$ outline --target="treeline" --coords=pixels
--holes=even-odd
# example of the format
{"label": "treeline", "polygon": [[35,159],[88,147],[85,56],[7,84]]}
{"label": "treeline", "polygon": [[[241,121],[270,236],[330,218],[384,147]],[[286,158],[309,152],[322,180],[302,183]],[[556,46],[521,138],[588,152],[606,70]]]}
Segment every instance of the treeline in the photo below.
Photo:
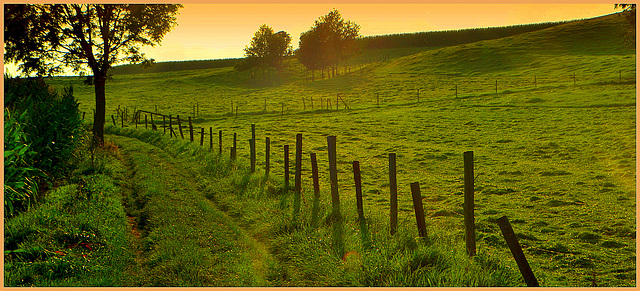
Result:
{"label": "treeline", "polygon": [[149,67],[144,67],[141,65],[132,64],[116,66],[111,69],[109,73],[115,75],[137,74],[144,73],[157,73],[175,71],[190,70],[209,69],[214,68],[233,67],[240,59],[231,58],[227,59],[205,60],[182,61],[164,62],[155,63]]}
{"label": "treeline", "polygon": [[548,28],[569,22],[568,20],[563,22],[552,22],[499,27],[479,28],[456,30],[408,33],[386,35],[370,36],[359,38],[360,46],[365,49],[384,49],[414,47],[422,47],[433,46],[440,47],[451,46],[474,42],[501,38]]}

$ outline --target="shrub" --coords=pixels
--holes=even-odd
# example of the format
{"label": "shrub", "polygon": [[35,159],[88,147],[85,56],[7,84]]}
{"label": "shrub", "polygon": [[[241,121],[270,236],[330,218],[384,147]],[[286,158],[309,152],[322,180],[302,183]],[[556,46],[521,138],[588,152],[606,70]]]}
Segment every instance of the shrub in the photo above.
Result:
{"label": "shrub", "polygon": [[29,78],[30,79],[10,78],[5,76],[5,212],[11,216],[17,206],[24,204],[37,193],[38,187],[42,188],[44,182],[49,182],[54,178],[62,175],[75,148],[75,139],[80,134],[81,120],[77,102],[74,98],[72,88],[65,89],[60,95],[46,84],[43,79]]}

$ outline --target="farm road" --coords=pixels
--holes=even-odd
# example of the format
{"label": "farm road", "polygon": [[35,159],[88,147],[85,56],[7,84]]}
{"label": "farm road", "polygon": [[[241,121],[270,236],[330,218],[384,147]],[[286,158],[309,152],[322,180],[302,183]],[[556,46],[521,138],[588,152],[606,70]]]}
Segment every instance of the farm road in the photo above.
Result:
{"label": "farm road", "polygon": [[210,201],[197,184],[199,174],[183,165],[180,160],[161,148],[132,138],[108,134],[107,139],[113,141],[119,148],[122,160],[127,167],[127,178],[121,185],[125,194],[125,203],[132,227],[132,247],[137,251],[137,266],[132,266],[131,272],[138,282],[130,282],[135,286],[267,286],[266,279],[267,265],[272,258],[264,244],[251,236],[249,229],[244,229],[229,216]]}

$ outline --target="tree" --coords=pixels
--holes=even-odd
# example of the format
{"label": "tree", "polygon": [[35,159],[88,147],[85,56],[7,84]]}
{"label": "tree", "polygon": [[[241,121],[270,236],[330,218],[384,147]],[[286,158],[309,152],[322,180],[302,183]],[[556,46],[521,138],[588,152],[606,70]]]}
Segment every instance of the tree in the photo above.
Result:
{"label": "tree", "polygon": [[109,68],[118,63],[125,62],[148,64],[154,60],[147,59],[140,50],[143,45],[155,46],[161,42],[164,36],[176,25],[176,15],[181,5],[95,4],[5,4],[5,61],[18,63],[20,72],[27,75],[49,76],[62,73],[65,68],[71,68],[74,72],[82,74],[87,73],[92,74],[95,93],[96,108],[93,125],[94,141],[101,145],[104,141],[104,131],[106,100],[105,85]]}
{"label": "tree", "polygon": [[281,70],[284,58],[292,54],[291,39],[290,35],[284,31],[280,31],[275,34],[273,29],[265,24],[262,24],[251,40],[251,44],[244,49],[247,60],[237,68],[245,69],[248,67],[259,66],[264,69],[271,67]]}
{"label": "tree", "polygon": [[357,50],[357,45],[356,40],[359,36],[360,26],[352,21],[345,21],[338,10],[335,9],[326,15],[319,18],[310,30],[302,33],[300,37],[299,48],[297,52],[297,57],[306,68],[311,70],[322,69],[329,67],[335,76],[338,64],[352,56]]}
{"label": "tree", "polygon": [[623,32],[625,39],[631,48],[635,49],[636,45],[636,4],[614,4],[614,9],[619,9],[617,8],[623,9],[623,12],[626,13],[626,17],[629,24],[626,30]]}

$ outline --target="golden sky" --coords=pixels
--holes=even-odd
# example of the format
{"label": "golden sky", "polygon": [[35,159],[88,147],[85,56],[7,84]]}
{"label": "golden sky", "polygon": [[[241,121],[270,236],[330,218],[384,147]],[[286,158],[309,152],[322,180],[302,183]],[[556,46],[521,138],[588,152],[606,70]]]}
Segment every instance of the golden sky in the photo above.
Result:
{"label": "golden sky", "polygon": [[185,4],[178,17],[178,26],[166,36],[161,46],[145,49],[148,57],[161,61],[194,60],[243,57],[243,48],[250,43],[251,38],[261,24],[267,24],[276,31],[284,30],[292,36],[292,44],[296,49],[300,33],[309,30],[320,16],[325,15],[334,8],[339,10],[345,19],[354,21],[361,26],[361,34],[365,36],[398,33],[445,30],[500,26],[590,18],[617,12],[613,4],[419,4],[412,3],[400,4],[293,4],[282,3],[278,4]]}

